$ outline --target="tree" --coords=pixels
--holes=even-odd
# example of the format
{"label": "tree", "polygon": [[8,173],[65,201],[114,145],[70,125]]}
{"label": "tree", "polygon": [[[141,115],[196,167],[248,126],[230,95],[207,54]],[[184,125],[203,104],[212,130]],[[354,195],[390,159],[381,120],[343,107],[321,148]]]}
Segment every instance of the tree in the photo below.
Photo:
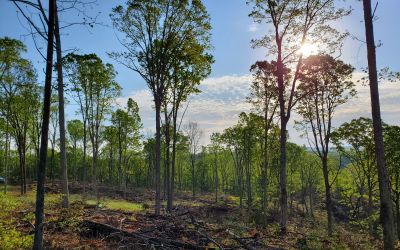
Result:
{"label": "tree", "polygon": [[78,142],[82,140],[83,138],[83,123],[79,120],[75,119],[67,122],[67,129],[69,136],[70,140],[72,141],[73,153],[73,164],[72,173],[75,177],[76,179],[78,174],[77,171],[78,171],[77,166],[77,152]]}
{"label": "tree", "polygon": [[[362,117],[352,120],[351,122],[342,124],[338,129],[333,132],[332,139],[335,145],[340,152],[351,161],[352,165],[348,168],[353,175],[353,179],[359,191],[360,199],[365,195],[365,189],[367,189],[368,195],[367,215],[369,220],[370,231],[372,234],[372,224],[371,217],[373,210],[373,195],[376,185],[376,170],[373,166],[376,164],[374,150],[373,134],[372,119]],[[351,148],[347,150],[346,146],[350,146]]]}
{"label": "tree", "polygon": [[391,125],[384,126],[385,158],[390,175],[392,179],[391,184],[392,182],[392,190],[394,194],[395,210],[397,230],[397,237],[400,238],[400,127]]}
{"label": "tree", "polygon": [[374,38],[373,15],[371,5],[371,0],[363,0],[364,17],[368,64],[368,70],[370,91],[372,114],[374,133],[375,150],[380,194],[380,204],[381,202],[380,212],[381,222],[383,227],[384,241],[384,249],[394,249],[395,236],[394,233],[393,217],[391,195],[390,181],[385,164],[382,121],[381,118],[377,70],[376,55],[376,48]]}
{"label": "tree", "polygon": [[[86,128],[85,121],[87,124],[87,129],[92,148],[92,179],[96,186],[97,180],[97,162],[99,153],[100,141],[100,131],[105,118],[106,112],[110,109],[110,105],[114,98],[119,95],[121,87],[114,80],[116,73],[112,65],[110,64],[104,64],[101,59],[94,54],[82,55],[72,54],[70,53],[64,58],[65,62],[65,66],[69,80],[72,85],[79,104],[84,122],[84,129]],[[84,132],[84,159],[86,151],[85,138],[86,134]],[[96,187],[96,196],[98,196],[97,189]]]}
{"label": "tree", "polygon": [[41,142],[37,176],[37,191],[36,198],[35,221],[35,231],[33,249],[38,250],[43,248],[43,234],[44,194],[45,173],[47,156],[49,123],[50,117],[51,95],[52,65],[53,67],[53,48],[54,28],[55,0],[49,0],[49,17],[47,25],[48,29],[46,68],[45,83],[43,105],[43,114],[41,136]]}
{"label": "tree", "polygon": [[347,102],[347,100],[356,94],[355,85],[351,80],[353,67],[328,55],[320,55],[316,56],[311,56],[305,59],[302,64],[299,77],[300,83],[298,87],[299,95],[304,96],[300,100],[296,111],[302,116],[303,120],[300,122],[301,128],[307,136],[310,145],[314,152],[320,159],[324,177],[326,204],[328,223],[328,235],[332,235],[333,227],[333,209],[331,189],[331,184],[329,179],[328,156],[330,148],[331,135],[332,131],[332,122],[336,111],[339,106]]}
{"label": "tree", "polygon": [[185,127],[184,129],[188,138],[190,157],[191,168],[192,186],[192,195],[193,201],[195,198],[196,189],[195,166],[197,154],[200,148],[199,141],[202,135],[202,132],[198,126],[199,125],[195,122],[189,122]]}
{"label": "tree", "polygon": [[211,151],[214,155],[214,169],[213,173],[214,177],[215,193],[215,201],[217,204],[218,200],[218,188],[219,184],[218,167],[219,167],[218,160],[219,155],[221,148],[221,137],[220,133],[213,133],[210,138],[212,143],[211,146]]}
{"label": "tree", "polygon": [[37,101],[37,97],[36,74],[31,63],[27,60],[21,57],[21,53],[27,50],[21,42],[17,40],[6,38],[0,39],[0,81],[1,87],[0,91],[1,101],[1,112],[6,121],[6,165],[8,165],[8,153],[10,150],[10,135],[15,141],[19,157],[21,194],[26,194],[26,157],[28,133],[32,113],[32,108]]}
{"label": "tree", "polygon": [[57,129],[59,126],[59,121],[58,104],[55,100],[57,99],[57,96],[53,96],[52,101],[50,119],[50,136],[49,138],[51,146],[51,150],[50,163],[49,161],[50,167],[50,177],[53,181],[55,177],[54,169],[55,171],[54,157],[55,159],[55,148],[57,141]]}
{"label": "tree", "polygon": [[[63,0],[55,1],[54,10],[55,10],[53,39],[56,52],[57,61],[56,62],[55,67],[57,71],[58,109],[60,137],[60,163],[63,181],[62,184],[62,206],[66,208],[69,206],[68,176],[67,171],[66,149],[65,147],[66,139],[64,103],[64,91],[61,40],[60,29],[75,25],[80,24],[93,26],[92,22],[96,21],[87,15],[84,15],[83,22],[75,22],[66,24],[65,27],[60,27],[59,14],[68,10],[76,10],[79,14],[84,13],[84,8],[87,3],[78,0],[74,1]],[[46,26],[49,22],[49,16],[46,15],[44,6],[41,0],[34,1],[32,0],[9,0],[12,1],[27,22],[30,29],[30,35],[31,35],[37,50],[44,60],[46,60],[46,58],[37,44],[37,36],[43,39],[47,42],[50,35]],[[20,6],[25,5],[25,10]]]}
{"label": "tree", "polygon": [[221,137],[223,141],[226,145],[231,154],[234,165],[235,178],[236,184],[235,191],[239,193],[240,205],[239,203],[241,209],[243,205],[243,179],[244,171],[243,167],[244,157],[243,151],[244,151],[242,142],[241,137],[242,132],[240,126],[236,125],[235,126],[225,129]]}
{"label": "tree", "polygon": [[125,39],[121,41],[127,51],[119,53],[111,53],[111,56],[119,62],[136,72],[145,80],[153,95],[156,115],[156,158],[155,162],[156,180],[155,214],[159,216],[161,207],[160,198],[160,172],[161,150],[161,108],[171,83],[168,79],[169,73],[173,68],[176,62],[175,57],[181,55],[180,51],[184,51],[185,41],[192,40],[198,41],[202,45],[203,43],[208,44],[209,38],[210,22],[209,17],[205,8],[201,1],[197,0],[187,1],[175,1],[163,0],[159,1],[129,0],[126,2],[127,8],[120,6],[115,7],[111,16],[114,27],[125,35]]}
{"label": "tree", "polygon": [[127,110],[117,109],[112,115],[111,119],[114,126],[116,130],[116,135],[118,143],[118,160],[119,184],[123,186],[124,194],[124,198],[126,195],[127,183],[127,170],[128,166],[126,164],[122,164],[127,162],[127,151],[130,149],[136,149],[140,143],[140,130],[142,126],[141,121],[139,114],[139,108],[137,104],[133,99],[129,98],[127,104]]}
{"label": "tree", "polygon": [[[200,91],[197,87],[200,83],[200,81],[207,77],[211,72],[211,65],[214,61],[212,56],[207,51],[211,46],[208,40],[202,41],[201,43],[194,38],[196,37],[189,37],[185,40],[179,55],[176,56],[172,72],[169,77],[170,84],[170,88],[168,91],[168,101],[171,107],[170,114],[165,117],[172,116],[172,145],[171,174],[168,170],[167,173],[171,175],[167,177],[168,183],[168,193],[167,208],[171,213],[173,206],[175,179],[176,148],[178,132],[180,129],[181,123],[186,110],[185,110],[180,119],[180,123],[177,125],[179,111],[182,103],[188,99],[189,95],[199,93]],[[169,119],[165,119],[165,125],[169,127]],[[168,102],[167,104],[166,110],[168,113]],[[169,129],[165,131],[169,133]],[[166,142],[167,146],[170,142]]]}
{"label": "tree", "polygon": [[65,111],[64,105],[65,101],[64,96],[64,79],[63,75],[62,54],[62,50],[60,30],[59,13],[57,4],[57,0],[54,7],[55,9],[55,31],[54,31],[56,46],[56,56],[57,60],[56,64],[57,72],[57,80],[58,84],[57,88],[58,92],[58,110],[59,120],[60,146],[60,160],[62,179],[62,205],[65,209],[69,207],[69,200],[68,177],[67,165],[66,150],[66,140],[65,117]]}
{"label": "tree", "polygon": [[254,63],[250,69],[253,74],[253,81],[251,87],[251,92],[248,100],[259,114],[263,116],[263,158],[262,181],[262,209],[263,213],[266,213],[267,201],[268,170],[268,163],[269,159],[268,154],[269,132],[273,124],[273,119],[275,118],[278,105],[277,96],[278,98],[278,90],[275,83],[276,73],[276,66],[275,62],[269,63],[266,61],[259,62]]}
{"label": "tree", "polygon": [[[304,0],[285,0],[281,1],[267,0],[251,0],[248,2],[253,3],[253,10],[249,15],[258,23],[266,22],[272,26],[271,34],[268,34],[262,38],[253,41],[253,47],[265,47],[269,50],[270,54],[276,57],[276,81],[278,88],[278,94],[280,126],[280,225],[282,234],[286,232],[287,216],[286,157],[287,125],[291,116],[291,112],[297,103],[296,92],[296,86],[303,57],[302,53],[299,53],[301,46],[307,43],[315,43],[320,42],[328,51],[341,44],[344,36],[328,24],[331,22],[351,13],[341,8],[337,9],[334,0],[318,0],[314,1]],[[291,82],[285,85],[285,80],[286,68],[291,69]]]}

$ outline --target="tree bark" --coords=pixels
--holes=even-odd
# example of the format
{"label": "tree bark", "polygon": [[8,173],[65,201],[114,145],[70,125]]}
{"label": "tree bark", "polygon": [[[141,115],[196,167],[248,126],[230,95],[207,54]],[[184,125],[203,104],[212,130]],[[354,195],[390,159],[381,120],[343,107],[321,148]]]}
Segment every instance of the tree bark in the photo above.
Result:
{"label": "tree bark", "polygon": [[57,67],[58,93],[58,103],[59,121],[60,143],[60,162],[62,181],[62,208],[69,208],[69,200],[68,179],[68,175],[66,153],[66,139],[65,118],[64,103],[65,105],[64,94],[63,69],[62,60],[62,53],[61,40],[59,28],[59,20],[57,7],[57,1],[54,7],[55,11],[55,35],[56,45]]}
{"label": "tree bark", "polygon": [[54,28],[55,0],[49,0],[48,34],[47,45],[46,71],[44,92],[43,113],[41,136],[41,143],[40,152],[37,175],[37,189],[36,198],[35,221],[35,230],[33,248],[35,250],[39,250],[43,248],[43,237],[44,203],[44,195],[45,173],[48,143],[48,135],[50,115],[51,97],[52,65],[53,67],[53,52]]}
{"label": "tree bark", "polygon": [[[280,230],[282,234],[286,234],[286,228],[288,216],[287,191],[286,182],[286,145],[287,137],[286,130],[287,124],[289,117],[285,111],[286,107],[285,106],[284,94],[285,90],[284,81],[284,66],[282,60],[282,46],[281,42],[277,36],[276,38],[278,47],[277,70],[277,79],[279,95],[278,94],[278,99],[280,111],[280,122],[281,120],[280,129],[280,174],[279,178],[280,196]],[[290,109],[290,107],[287,108]]]}
{"label": "tree bark", "polygon": [[158,216],[160,215],[161,207],[160,194],[161,196],[160,173],[161,149],[161,126],[160,122],[161,102],[158,96],[155,97],[156,119],[156,158],[155,167],[156,175],[155,186],[156,190],[155,205],[155,215]]}
{"label": "tree bark", "polygon": [[7,119],[6,122],[6,133],[5,150],[4,164],[5,170],[4,174],[5,180],[4,187],[4,191],[5,195],[7,193],[8,177],[8,172],[9,154],[9,142],[10,138],[9,131],[9,123]]}
{"label": "tree bark", "polygon": [[172,127],[173,125],[172,145],[172,149],[171,168],[170,189],[167,205],[168,211],[172,211],[173,207],[174,196],[175,188],[175,172],[176,156],[176,152],[177,132],[177,110],[178,109],[174,108],[173,113],[173,122]]}
{"label": "tree bark", "polygon": [[323,167],[324,183],[325,184],[326,208],[328,223],[328,235],[332,237],[333,229],[333,207],[331,193],[331,187],[329,181],[328,161],[327,156],[323,156],[321,159]]}
{"label": "tree bark", "polygon": [[195,189],[196,185],[195,176],[195,152],[192,152],[191,159],[191,166],[192,182],[192,198],[194,201],[195,197]]}
{"label": "tree bark", "polygon": [[393,222],[393,216],[390,183],[389,178],[385,164],[381,114],[380,111],[380,105],[378,83],[376,57],[376,50],[374,38],[373,19],[371,5],[371,0],[363,0],[365,28],[367,48],[368,66],[371,100],[372,115],[376,158],[376,163],[378,174],[378,178],[380,194],[380,219],[383,227],[384,243],[384,249],[394,249],[395,238]]}

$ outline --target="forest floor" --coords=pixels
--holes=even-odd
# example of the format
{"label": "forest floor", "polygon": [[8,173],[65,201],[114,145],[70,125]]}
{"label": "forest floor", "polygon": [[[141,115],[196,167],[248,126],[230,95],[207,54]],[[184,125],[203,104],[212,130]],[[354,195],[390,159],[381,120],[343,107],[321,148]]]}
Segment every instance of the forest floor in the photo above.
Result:
{"label": "forest floor", "polygon": [[[372,238],[368,233],[348,224],[341,223],[335,224],[335,231],[332,237],[327,237],[325,215],[320,208],[316,209],[314,218],[307,216],[300,210],[293,208],[290,215],[287,234],[280,236],[276,212],[263,219],[257,212],[239,208],[237,197],[221,195],[216,203],[213,194],[203,194],[192,200],[190,193],[181,193],[177,195],[173,212],[169,214],[162,208],[162,215],[157,217],[153,215],[154,205],[154,191],[143,189],[131,190],[127,195],[128,199],[123,199],[123,194],[115,189],[99,188],[100,202],[91,196],[84,197],[78,193],[82,193],[82,186],[76,183],[71,183],[70,209],[60,208],[60,188],[56,183],[46,184],[45,213],[45,246],[49,249],[382,249],[382,241]],[[30,248],[33,240],[34,222],[35,187],[31,186],[29,192],[24,196],[19,195],[19,187],[11,187],[7,194],[0,193],[0,249]],[[256,224],[261,220],[265,221],[264,225]]]}

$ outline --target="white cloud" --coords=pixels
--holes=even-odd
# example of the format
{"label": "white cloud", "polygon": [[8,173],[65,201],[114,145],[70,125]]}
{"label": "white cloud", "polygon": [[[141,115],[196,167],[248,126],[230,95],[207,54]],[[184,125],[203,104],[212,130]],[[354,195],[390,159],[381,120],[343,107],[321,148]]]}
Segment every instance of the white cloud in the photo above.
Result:
{"label": "white cloud", "polygon": [[253,33],[258,31],[258,26],[254,23],[250,24],[248,27],[248,31]]}
{"label": "white cloud", "polygon": [[[183,125],[189,121],[199,122],[199,127],[203,130],[202,144],[207,144],[209,141],[209,137],[212,132],[221,132],[226,128],[233,125],[237,122],[238,116],[241,112],[250,112],[250,106],[246,101],[251,80],[251,75],[232,75],[228,76],[214,77],[204,80],[200,86],[202,93],[191,97],[189,101],[189,106],[183,121]],[[336,112],[333,125],[337,127],[342,123],[361,116],[365,116],[370,117],[371,110],[370,105],[369,87],[357,84],[358,97],[341,106]],[[382,117],[384,121],[390,124],[400,124],[400,83],[389,83],[385,82],[380,84],[380,90]],[[117,99],[119,103],[124,104],[129,96],[138,102],[143,123],[146,131],[154,131],[154,111],[153,99],[151,93],[147,89],[135,91],[127,97]],[[300,118],[294,113],[288,126],[291,140],[301,144],[306,144],[306,140],[299,137],[300,133],[293,128],[294,121]],[[360,78],[361,73],[357,73],[354,77],[355,81]],[[183,104],[181,109],[182,113],[187,104]]]}

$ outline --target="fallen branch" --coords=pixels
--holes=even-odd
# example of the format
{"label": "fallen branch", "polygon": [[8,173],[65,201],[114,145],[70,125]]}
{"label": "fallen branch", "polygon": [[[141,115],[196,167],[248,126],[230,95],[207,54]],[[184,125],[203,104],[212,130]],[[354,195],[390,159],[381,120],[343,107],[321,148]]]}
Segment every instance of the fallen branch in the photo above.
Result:
{"label": "fallen branch", "polygon": [[237,241],[246,249],[249,250],[256,250],[255,248],[248,245],[250,243],[248,243],[240,237],[234,234],[234,233],[227,229],[226,232],[227,232]]}
{"label": "fallen branch", "polygon": [[108,234],[106,235],[118,233],[122,235],[122,236],[135,238],[145,242],[150,245],[155,243],[157,244],[161,244],[186,249],[206,249],[203,247],[197,246],[189,243],[172,240],[163,238],[151,237],[136,233],[127,231],[105,224],[89,220],[84,220],[83,225],[87,228],[100,234]]}
{"label": "fallen branch", "polygon": [[220,250],[223,250],[224,249],[221,244],[220,244],[212,238],[205,233],[199,232],[201,231],[196,231],[197,233],[206,238],[211,242],[215,244]]}

